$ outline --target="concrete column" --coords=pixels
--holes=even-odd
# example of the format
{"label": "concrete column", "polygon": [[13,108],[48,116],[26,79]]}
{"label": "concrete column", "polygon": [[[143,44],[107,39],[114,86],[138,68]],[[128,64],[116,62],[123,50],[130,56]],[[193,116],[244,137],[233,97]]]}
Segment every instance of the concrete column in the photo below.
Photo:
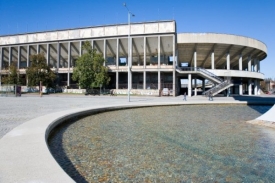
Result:
{"label": "concrete column", "polygon": [[50,44],[48,42],[47,47],[47,56],[46,57],[47,61],[47,65],[49,65],[50,61]]}
{"label": "concrete column", "polygon": [[20,69],[21,55],[21,48],[22,47],[18,46],[18,57],[17,55],[18,59],[17,68]]}
{"label": "concrete column", "polygon": [[196,71],[197,69],[197,53],[195,49],[194,56],[194,67]]}
{"label": "concrete column", "polygon": [[40,47],[38,43],[37,46],[36,52],[38,52],[35,54],[39,54],[40,52]]}
{"label": "concrete column", "polygon": [[57,46],[57,63],[56,68],[59,69],[60,63],[60,44],[58,41]]}
{"label": "concrete column", "polygon": [[258,83],[257,85],[258,81],[256,80],[254,80],[254,95],[258,95]]}
{"label": "concrete column", "polygon": [[195,76],[194,80],[195,84],[194,82],[195,85],[194,94],[194,96],[197,96],[197,78]]}
{"label": "concrete column", "polygon": [[176,45],[175,39],[175,35],[173,35],[173,95],[175,98],[176,92],[176,84],[175,86],[176,82],[176,73],[175,70],[176,72],[175,57],[175,43]]}
{"label": "concrete column", "polygon": [[119,73],[120,72],[116,71],[116,89],[119,89]]}
{"label": "concrete column", "polygon": [[211,69],[214,70],[215,69],[215,65],[214,54],[214,49],[211,54]]}
{"label": "concrete column", "polygon": [[248,71],[251,71],[251,56],[248,56]]}
{"label": "concrete column", "polygon": [[[0,47],[0,71],[1,73],[3,62],[3,49],[4,48]],[[1,84],[1,77],[0,79],[0,86]],[[1,75],[0,74],[0,76],[1,76]]]}
{"label": "concrete column", "polygon": [[239,95],[243,95],[243,88],[242,81],[239,85]]}
{"label": "concrete column", "polygon": [[239,57],[239,70],[240,70],[244,69],[242,67],[242,52]]}
{"label": "concrete column", "polygon": [[188,74],[188,96],[191,97],[192,95],[192,81],[191,74]]}
{"label": "concrete column", "polygon": [[120,49],[119,44],[119,40],[117,37],[117,43],[116,56],[116,68],[120,67],[119,66],[119,62],[120,54],[119,56]]}
{"label": "concrete column", "polygon": [[258,80],[257,84],[258,88],[257,86],[258,91],[258,95],[261,95],[260,90],[260,81]]}
{"label": "concrete column", "polygon": [[258,64],[258,58],[255,58],[254,61],[254,72],[258,72],[258,66],[257,68]]}
{"label": "concrete column", "polygon": [[258,72],[260,72],[260,61],[258,59]]}
{"label": "concrete column", "polygon": [[29,67],[30,59],[29,61],[30,53],[30,47],[31,46],[27,45],[27,55],[26,53],[27,59],[27,69]]}
{"label": "concrete column", "polygon": [[160,36],[158,36],[158,68],[160,68]]}
{"label": "concrete column", "polygon": [[143,88],[145,91],[146,87],[146,71],[144,71],[143,74]]}
{"label": "concrete column", "polygon": [[[79,57],[83,56],[82,55],[82,41],[80,41],[79,44]],[[93,44],[92,47],[93,49]]]}
{"label": "concrete column", "polygon": [[132,69],[132,37],[130,37],[130,54],[129,52],[130,56],[130,60],[129,62],[130,70],[130,89],[132,89],[132,74],[133,76]]}
{"label": "concrete column", "polygon": [[[144,37],[144,46],[143,44],[144,52],[144,68],[146,68],[146,37]],[[145,87],[146,87],[146,86],[145,85]]]}
{"label": "concrete column", "polygon": [[252,82],[250,78],[248,81],[248,95],[252,95]]}
{"label": "concrete column", "polygon": [[203,77],[202,82],[202,91],[205,92],[205,79]]}
{"label": "concrete column", "polygon": [[161,88],[161,74],[159,70],[158,71],[158,90],[162,89]]}
{"label": "concrete column", "polygon": [[[105,40],[104,38],[103,49],[103,54],[104,60],[106,60],[107,50],[106,38]],[[106,66],[106,62],[104,62],[103,65]]]}
{"label": "concrete column", "polygon": [[226,59],[227,63],[227,70],[230,70],[230,53],[228,51]]}
{"label": "concrete column", "polygon": [[9,47],[9,67],[11,65],[12,55],[12,49],[10,45]]}
{"label": "concrete column", "polygon": [[67,86],[70,86],[70,74],[71,60],[71,42],[68,42],[68,65],[67,80]]}

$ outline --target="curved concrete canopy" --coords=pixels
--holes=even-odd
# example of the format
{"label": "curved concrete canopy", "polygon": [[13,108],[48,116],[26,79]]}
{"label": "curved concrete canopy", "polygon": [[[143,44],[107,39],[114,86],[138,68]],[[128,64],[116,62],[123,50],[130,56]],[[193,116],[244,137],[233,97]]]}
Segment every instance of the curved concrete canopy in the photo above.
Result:
{"label": "curved concrete canopy", "polygon": [[260,61],[264,59],[267,55],[267,48],[265,44],[257,40],[251,38],[240,36],[224,34],[208,33],[178,33],[177,36],[178,62],[187,62],[191,65],[193,57],[193,54],[196,50],[197,54],[197,67],[211,68],[211,54],[214,50],[215,58],[215,69],[223,69],[226,62],[226,56],[228,52],[230,55],[230,67],[233,69],[238,66],[238,60],[241,53],[243,60],[243,65],[247,65],[249,55],[252,58],[256,58]]}

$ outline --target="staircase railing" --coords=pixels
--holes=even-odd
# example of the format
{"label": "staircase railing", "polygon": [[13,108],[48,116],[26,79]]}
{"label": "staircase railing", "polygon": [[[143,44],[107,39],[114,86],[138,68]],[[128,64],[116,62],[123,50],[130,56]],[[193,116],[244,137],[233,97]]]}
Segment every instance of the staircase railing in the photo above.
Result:
{"label": "staircase railing", "polygon": [[217,76],[211,72],[206,70],[206,69],[199,67],[175,67],[178,69],[182,71],[198,71],[203,73],[209,76],[210,77],[211,77],[219,81],[219,82],[223,82],[223,79]]}
{"label": "staircase railing", "polygon": [[198,66],[197,70],[204,73],[205,74],[220,81],[221,82],[223,82],[223,79],[217,76],[211,72],[203,68],[199,67]]}
{"label": "staircase railing", "polygon": [[203,95],[208,96],[211,91],[212,95],[218,94],[216,93],[220,91],[220,90],[225,88],[226,87],[230,86],[232,84],[231,80],[226,80],[221,83],[206,91],[202,93]]}

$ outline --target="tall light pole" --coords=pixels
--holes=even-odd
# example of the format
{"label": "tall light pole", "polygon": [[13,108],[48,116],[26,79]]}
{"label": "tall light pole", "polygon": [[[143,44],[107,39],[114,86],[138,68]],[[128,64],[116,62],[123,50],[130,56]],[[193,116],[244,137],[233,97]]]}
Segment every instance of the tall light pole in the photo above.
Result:
{"label": "tall light pole", "polygon": [[128,30],[129,28],[128,37],[128,102],[130,102],[130,87],[131,83],[130,79],[131,75],[131,71],[130,67],[131,61],[130,48],[131,50],[130,45],[131,41],[130,40],[130,33],[131,35],[130,29],[131,31],[130,24],[130,17],[132,16],[134,17],[135,15],[129,11],[128,7],[127,7],[126,3],[123,3],[123,6],[127,9],[128,13],[128,28],[129,26]]}

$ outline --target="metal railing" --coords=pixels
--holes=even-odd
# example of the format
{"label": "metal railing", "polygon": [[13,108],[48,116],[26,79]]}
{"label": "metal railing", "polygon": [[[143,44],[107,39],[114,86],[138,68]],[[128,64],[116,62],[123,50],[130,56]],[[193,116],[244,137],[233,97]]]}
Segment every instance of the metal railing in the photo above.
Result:
{"label": "metal railing", "polygon": [[221,90],[226,88],[230,86],[232,84],[231,80],[226,80],[221,83],[206,91],[202,93],[203,95],[208,96],[209,96],[209,95],[211,91],[212,95],[216,95],[217,93],[217,92],[221,91]]}
{"label": "metal railing", "polygon": [[178,67],[177,65],[176,69],[178,69],[182,71],[198,71],[203,73],[209,76],[210,77],[211,77],[219,81],[219,82],[223,82],[223,79],[217,76],[211,72],[203,68],[199,67]]}

